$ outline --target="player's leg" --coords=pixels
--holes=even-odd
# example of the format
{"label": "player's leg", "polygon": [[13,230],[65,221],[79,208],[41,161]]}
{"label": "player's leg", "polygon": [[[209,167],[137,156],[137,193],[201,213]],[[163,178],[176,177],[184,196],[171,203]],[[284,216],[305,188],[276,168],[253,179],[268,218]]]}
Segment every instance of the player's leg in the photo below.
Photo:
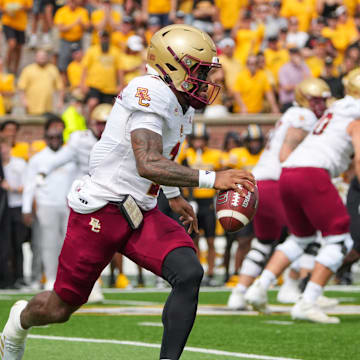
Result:
{"label": "player's leg", "polygon": [[185,247],[175,249],[166,256],[163,265],[163,277],[172,285],[172,290],[166,302],[162,316],[164,330],[160,355],[160,359],[169,359],[174,360],[179,359],[191,330],[196,316],[199,288],[203,274],[203,270],[193,249]]}
{"label": "player's leg", "polygon": [[161,359],[177,360],[181,355],[195,318],[198,298],[198,293],[203,274],[203,269],[196,255],[193,241],[182,226],[156,209],[144,213],[144,221],[142,227],[137,231],[133,232],[122,251],[123,254],[139,265],[166,279],[172,285],[172,290],[165,307],[163,316],[164,330],[161,352]]}
{"label": "player's leg", "polygon": [[350,250],[352,246],[352,242],[349,232],[349,228],[350,220],[345,207],[327,172],[322,169],[308,169],[307,174],[312,180],[313,185],[308,189],[307,196],[303,198],[303,206],[306,213],[314,226],[321,231],[324,240],[324,244],[319,250],[313,272],[302,297],[292,309],[292,318],[304,319],[316,322],[331,323],[338,323],[340,319],[333,317],[329,317],[318,307],[316,303],[318,299],[322,294],[323,288],[333,274],[341,265],[345,256]]}
{"label": "player's leg", "polygon": [[15,303],[10,312],[9,318],[1,335],[0,350],[4,360],[20,360],[23,355],[27,333],[32,326],[39,326],[54,323],[61,323],[67,321],[73,312],[80,306],[86,302],[94,284],[104,268],[110,261],[114,253],[121,245],[121,240],[128,236],[128,226],[116,207],[109,205],[93,214],[79,214],[72,211],[69,218],[67,234],[59,259],[59,265],[56,280],[53,291],[46,291],[37,295],[28,302],[22,300]]}

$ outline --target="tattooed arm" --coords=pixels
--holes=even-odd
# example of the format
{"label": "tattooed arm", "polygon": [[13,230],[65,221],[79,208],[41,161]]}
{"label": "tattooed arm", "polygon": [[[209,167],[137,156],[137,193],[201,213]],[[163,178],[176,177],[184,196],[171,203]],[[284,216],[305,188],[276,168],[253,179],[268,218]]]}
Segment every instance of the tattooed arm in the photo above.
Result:
{"label": "tattooed arm", "polygon": [[170,186],[183,186],[196,187],[199,183],[199,171],[180,165],[175,162],[168,159],[162,155],[163,147],[162,136],[150,130],[144,129],[137,129],[131,132],[131,140],[138,171],[141,176],[150,180],[158,184]]}
{"label": "tattooed arm", "polygon": [[301,143],[308,133],[308,132],[300,128],[290,127],[287,131],[284,141],[280,150],[279,157],[280,162],[284,162],[296,147]]}
{"label": "tattooed arm", "polygon": [[[147,129],[142,128],[131,131],[131,138],[132,146],[134,153],[138,171],[141,176],[161,185],[188,187],[197,187],[199,184],[199,171],[180,165],[175,162],[165,158],[162,154],[163,147],[161,135]],[[232,170],[220,171],[216,172],[216,176],[214,188],[220,190],[224,190],[233,189],[238,192],[242,193],[237,184],[241,184],[250,191],[254,191],[255,180],[252,174],[244,170]]]}

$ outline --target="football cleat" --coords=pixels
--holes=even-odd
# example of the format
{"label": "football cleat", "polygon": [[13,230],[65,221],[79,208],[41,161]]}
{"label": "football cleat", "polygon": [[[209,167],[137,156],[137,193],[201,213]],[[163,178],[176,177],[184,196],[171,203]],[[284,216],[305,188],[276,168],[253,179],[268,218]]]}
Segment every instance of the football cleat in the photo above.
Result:
{"label": "football cleat", "polygon": [[316,302],[317,306],[318,306],[323,309],[330,308],[337,306],[339,304],[339,300],[335,299],[336,298],[331,298],[324,296],[319,296]]}
{"label": "football cleat", "polygon": [[21,360],[24,354],[26,338],[28,331],[20,328],[20,315],[22,311],[26,306],[28,302],[23,300],[19,300],[11,308],[8,320],[2,332],[0,340],[0,360]]}
{"label": "football cleat", "polygon": [[294,303],[298,300],[301,295],[301,293],[296,280],[287,279],[280,288],[278,293],[277,296],[277,301],[285,304]]}
{"label": "football cleat", "polygon": [[340,321],[340,319],[336,317],[329,317],[318,305],[311,303],[305,302],[302,298],[291,308],[291,316],[293,320],[305,320],[317,323],[332,324],[338,324]]}
{"label": "football cleat", "polygon": [[239,279],[239,275],[232,275],[226,283],[225,286],[229,288],[235,288],[238,283]]}
{"label": "football cleat", "polygon": [[235,310],[245,310],[246,308],[246,302],[244,298],[244,295],[237,287],[233,288],[230,296],[227,303],[227,307],[230,309]]}
{"label": "football cleat", "polygon": [[254,309],[262,313],[267,313],[269,312],[267,306],[268,300],[267,291],[262,285],[259,280],[258,278],[249,288],[246,293],[244,297],[247,304],[251,305]]}
{"label": "football cleat", "polygon": [[116,288],[125,289],[129,287],[130,286],[130,282],[126,275],[122,273],[120,273],[117,277],[117,278],[115,282],[115,286]]}
{"label": "football cleat", "polygon": [[104,300],[104,295],[103,295],[99,279],[95,282],[95,283],[91,292],[88,299],[87,303],[102,303]]}

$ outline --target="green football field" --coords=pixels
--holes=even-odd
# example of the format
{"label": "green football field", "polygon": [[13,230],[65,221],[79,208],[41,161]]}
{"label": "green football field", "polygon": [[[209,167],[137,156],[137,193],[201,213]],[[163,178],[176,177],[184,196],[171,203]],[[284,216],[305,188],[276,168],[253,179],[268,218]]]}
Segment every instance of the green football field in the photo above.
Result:
{"label": "green football field", "polygon": [[[276,290],[269,293],[273,311],[271,315],[259,315],[253,312],[234,312],[226,310],[225,306],[230,290],[201,289],[200,304],[197,318],[181,360],[256,359],[270,360],[279,359],[327,359],[340,359],[353,360],[360,359],[359,341],[360,335],[360,287],[335,288],[331,291],[327,291],[325,295],[339,298],[341,302],[332,312],[339,315],[342,323],[335,325],[324,325],[292,321],[288,311],[290,307],[276,304]],[[74,359],[85,360],[89,359],[144,360],[158,359],[162,331],[161,316],[161,309],[168,292],[148,289],[140,291],[117,291],[109,289],[105,292],[106,304],[86,305],[65,324],[32,329],[27,345],[24,360],[66,360]],[[18,299],[28,299],[32,296],[3,290],[0,294],[0,324],[1,330],[6,321],[11,304]]]}

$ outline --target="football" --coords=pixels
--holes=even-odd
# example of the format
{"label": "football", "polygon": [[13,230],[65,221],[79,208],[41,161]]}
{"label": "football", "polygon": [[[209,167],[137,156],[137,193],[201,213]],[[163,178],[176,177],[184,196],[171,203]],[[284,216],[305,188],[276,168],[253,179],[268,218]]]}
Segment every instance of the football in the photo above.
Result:
{"label": "football", "polygon": [[[244,198],[238,193],[233,190],[221,191],[218,194],[216,200],[216,213],[220,223],[226,232],[234,232],[238,231],[249,223],[255,215],[258,203],[258,190],[256,186],[253,193],[247,190],[244,191],[248,192]],[[238,185],[240,189],[243,186]]]}

